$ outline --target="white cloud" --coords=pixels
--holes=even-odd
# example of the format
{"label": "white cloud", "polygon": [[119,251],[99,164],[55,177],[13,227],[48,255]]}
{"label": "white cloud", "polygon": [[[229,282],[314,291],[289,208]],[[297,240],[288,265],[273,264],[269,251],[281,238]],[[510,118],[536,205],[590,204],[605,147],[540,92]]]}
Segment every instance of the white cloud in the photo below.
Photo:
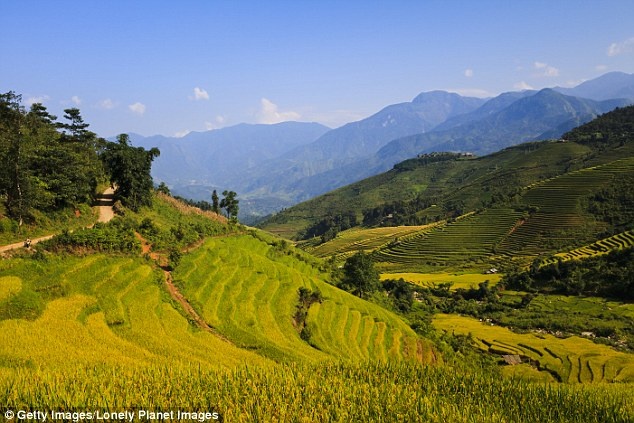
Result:
{"label": "white cloud", "polygon": [[535,89],[524,81],[517,82],[519,83],[514,84],[514,88],[520,90],[531,90]]}
{"label": "white cloud", "polygon": [[595,69],[600,72],[603,72],[607,70],[608,69],[607,65],[604,65],[603,64],[595,66]]}
{"label": "white cloud", "polygon": [[215,117],[214,122],[205,121],[205,127],[207,130],[211,130],[218,129],[222,127],[226,121],[226,117],[224,116],[219,115]]}
{"label": "white cloud", "polygon": [[76,105],[80,105],[82,101],[81,100],[78,96],[72,96],[70,101]]}
{"label": "white cloud", "polygon": [[144,114],[146,110],[146,106],[143,104],[139,102],[137,102],[128,106],[129,110],[137,114],[142,115]]}
{"label": "white cloud", "polygon": [[453,89],[450,88],[445,91],[456,93],[462,96],[477,97],[482,98],[491,97],[494,95],[484,89],[476,88]]}
{"label": "white cloud", "polygon": [[195,87],[193,91],[194,91],[194,96],[189,96],[189,99],[192,100],[198,101],[199,100],[209,100],[209,96],[208,92],[204,89],[197,87]]}
{"label": "white cloud", "polygon": [[287,121],[297,120],[301,118],[300,114],[294,111],[279,111],[278,106],[266,98],[261,98],[261,108],[256,114],[257,119],[259,123],[270,124],[278,123],[282,122]]}
{"label": "white cloud", "polygon": [[31,105],[35,103],[43,103],[50,99],[51,98],[47,95],[43,95],[41,96],[36,96],[28,97],[26,101],[26,104]]}
{"label": "white cloud", "polygon": [[179,131],[177,131],[174,135],[174,137],[180,138],[185,136],[191,132],[190,130],[186,129],[185,130]]}
{"label": "white cloud", "polygon": [[623,54],[630,53],[634,52],[634,37],[618,43],[614,43],[609,46],[607,51],[607,55],[611,57]]}
{"label": "white cloud", "polygon": [[548,65],[548,64],[541,62],[536,62],[538,61],[534,62],[534,68],[540,71],[541,72],[535,76],[548,77],[554,77],[559,76],[559,70],[556,68]]}
{"label": "white cloud", "polygon": [[469,78],[473,77],[474,73],[472,69],[466,69],[464,72],[465,77]]}
{"label": "white cloud", "polygon": [[112,100],[109,98],[108,98],[101,101],[97,104],[97,107],[108,110],[115,108],[117,104]]}

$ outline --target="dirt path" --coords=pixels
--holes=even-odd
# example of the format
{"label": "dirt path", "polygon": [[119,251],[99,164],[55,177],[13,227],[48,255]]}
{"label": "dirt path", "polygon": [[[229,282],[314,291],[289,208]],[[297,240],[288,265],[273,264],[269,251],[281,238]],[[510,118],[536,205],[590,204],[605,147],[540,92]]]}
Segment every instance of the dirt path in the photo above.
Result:
{"label": "dirt path", "polygon": [[232,342],[219,333],[204,320],[193,308],[177,287],[175,286],[170,272],[165,269],[165,280],[168,291],[174,300],[175,300],[180,304],[191,319],[200,329],[204,330],[225,341],[230,343]]}
{"label": "dirt path", "polygon": [[108,188],[103,192],[101,196],[97,197],[96,202],[96,207],[99,213],[98,222],[106,223],[114,218],[113,204],[114,204],[114,188]]}
{"label": "dirt path", "polygon": [[[107,188],[101,195],[96,198],[95,207],[99,213],[98,222],[102,222],[105,223],[111,220],[114,216],[113,206],[114,200],[114,190],[111,188]],[[15,249],[24,248],[24,241],[20,242],[2,246],[0,246],[0,253],[6,252]],[[57,234],[51,234],[31,239],[31,246],[43,241],[53,238]]]}

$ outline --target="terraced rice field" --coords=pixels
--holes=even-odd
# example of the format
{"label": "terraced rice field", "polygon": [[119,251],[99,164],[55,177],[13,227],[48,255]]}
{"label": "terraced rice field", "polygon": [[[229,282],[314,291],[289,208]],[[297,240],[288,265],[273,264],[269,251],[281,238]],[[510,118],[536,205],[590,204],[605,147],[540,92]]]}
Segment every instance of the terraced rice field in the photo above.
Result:
{"label": "terraced rice field", "polygon": [[[274,253],[270,245],[246,235],[235,237],[212,239],[184,258],[174,275],[175,280],[183,285],[183,291],[206,321],[237,345],[278,361],[321,361],[333,358],[344,358],[350,360],[385,359],[389,358],[434,361],[429,344],[419,340],[415,333],[396,316],[377,306],[365,302],[322,281],[322,275],[310,265],[291,256],[280,253]],[[301,339],[292,321],[298,299],[298,290],[301,286],[321,290],[325,301],[310,308],[307,323],[312,333],[310,341],[317,349]]]}
{"label": "terraced rice field", "polygon": [[535,206],[540,209],[499,244],[498,252],[510,255],[535,255],[544,252],[549,243],[573,245],[578,241],[573,230],[585,224],[594,224],[585,218],[579,207],[580,201],[591,193],[611,183],[615,183],[621,175],[634,173],[634,157],[629,157],[606,164],[584,169],[546,180],[528,187],[522,199],[523,203],[530,206]]}
{"label": "terraced rice field", "polygon": [[527,363],[543,372],[551,375],[554,380],[570,383],[624,382],[634,382],[634,355],[618,352],[607,346],[596,344],[589,340],[574,336],[563,339],[547,334],[517,334],[505,328],[481,322],[472,318],[453,315],[436,315],[433,322],[437,328],[459,334],[472,334],[477,344],[482,350],[499,355],[520,355],[523,363]]}
{"label": "terraced rice field", "polygon": [[27,365],[31,367],[62,368],[69,366],[93,365],[140,366],[186,363],[208,367],[232,367],[244,362],[265,364],[269,361],[254,353],[241,349],[207,332],[193,329],[189,322],[172,304],[162,287],[162,273],[155,271],[143,259],[95,255],[82,258],[67,257],[63,259],[51,258],[44,264],[33,260],[12,260],[9,267],[0,269],[2,286],[7,280],[20,281],[21,289],[14,300],[24,302],[19,306],[28,307],[34,296],[44,297],[45,307],[41,315],[31,320],[10,318],[11,310],[3,304],[5,320],[0,320],[0,366]]}
{"label": "terraced rice field", "polygon": [[558,253],[548,260],[546,260],[542,263],[545,265],[556,262],[558,260],[564,261],[585,258],[609,253],[611,251],[631,247],[634,243],[634,231],[626,231],[607,238],[606,238],[585,246],[566,252]]}
{"label": "terraced rice field", "polygon": [[387,244],[394,241],[413,234],[425,231],[429,231],[440,224],[430,224],[432,225],[412,226],[384,227],[367,229],[355,228],[340,232],[335,239],[329,241],[323,244],[315,245],[311,245],[310,241],[298,244],[299,247],[312,254],[318,257],[329,257],[333,255],[340,256],[346,256],[358,251],[370,252]]}
{"label": "terraced rice field", "polygon": [[444,226],[437,227],[430,231],[417,233],[395,244],[379,250],[374,255],[376,261],[381,262],[381,269],[385,272],[394,272],[423,269],[430,265],[465,265],[467,261],[484,268],[489,265],[487,259],[492,256],[495,244],[513,230],[521,216],[519,212],[509,209],[489,209],[481,213],[470,215]]}

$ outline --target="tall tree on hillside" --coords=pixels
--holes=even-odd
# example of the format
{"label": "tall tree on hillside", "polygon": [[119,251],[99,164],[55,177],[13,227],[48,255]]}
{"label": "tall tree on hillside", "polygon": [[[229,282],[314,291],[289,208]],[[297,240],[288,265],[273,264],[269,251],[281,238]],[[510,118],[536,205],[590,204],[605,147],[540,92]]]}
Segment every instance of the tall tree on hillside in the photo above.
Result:
{"label": "tall tree on hillside", "polygon": [[236,222],[239,209],[238,202],[240,201],[236,198],[237,194],[233,191],[224,190],[222,194],[224,197],[220,202],[219,207],[226,209],[227,217]]}
{"label": "tall tree on hillside", "polygon": [[377,290],[380,285],[379,275],[370,256],[362,252],[359,252],[347,259],[343,267],[343,278],[341,282],[341,287],[357,296],[363,298],[367,298],[368,294]]}
{"label": "tall tree on hillside", "polygon": [[24,160],[24,140],[22,128],[24,117],[24,109],[21,105],[22,97],[11,91],[0,95],[0,164],[0,193],[6,196],[6,204],[9,214],[17,219],[20,226],[28,210],[28,198],[25,194],[28,176]]}
{"label": "tall tree on hillside", "polygon": [[134,147],[130,145],[128,134],[122,134],[117,137],[117,143],[108,142],[101,155],[103,161],[110,176],[110,180],[116,187],[115,198],[119,200],[127,207],[136,211],[142,206],[151,205],[153,182],[150,174],[152,161],[161,154],[156,147],[148,151],[141,147]]}
{"label": "tall tree on hillside", "polygon": [[211,197],[212,199],[212,211],[218,214],[220,214],[219,198],[216,190],[213,190]]}

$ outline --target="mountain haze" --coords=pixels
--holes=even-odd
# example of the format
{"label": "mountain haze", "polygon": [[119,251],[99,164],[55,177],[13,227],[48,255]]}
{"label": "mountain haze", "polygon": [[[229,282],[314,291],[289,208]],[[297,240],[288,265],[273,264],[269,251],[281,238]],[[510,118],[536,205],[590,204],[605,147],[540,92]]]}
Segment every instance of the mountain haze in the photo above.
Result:
{"label": "mountain haze", "polygon": [[437,151],[470,152],[481,156],[526,141],[557,138],[567,131],[617,107],[631,104],[634,75],[612,72],[573,88],[559,88],[503,93],[491,99],[470,98],[442,91],[422,92],[411,101],[388,106],[368,118],[330,130],[319,124],[290,122],[274,125],[239,125],[219,130],[189,134],[182,138],[153,137],[147,138],[132,136],[133,143],[144,146],[158,146],[162,153],[155,163],[153,172],[156,179],[167,183],[177,195],[208,201],[211,189],[232,189],[242,198],[241,218],[262,216],[345,185],[390,169],[394,164],[422,153]]}
{"label": "mountain haze", "polygon": [[625,98],[634,99],[634,74],[629,74],[621,72],[610,72],[599,77],[582,83],[573,88],[568,88],[556,87],[555,90],[563,94],[582,97],[598,101],[616,98]]}

